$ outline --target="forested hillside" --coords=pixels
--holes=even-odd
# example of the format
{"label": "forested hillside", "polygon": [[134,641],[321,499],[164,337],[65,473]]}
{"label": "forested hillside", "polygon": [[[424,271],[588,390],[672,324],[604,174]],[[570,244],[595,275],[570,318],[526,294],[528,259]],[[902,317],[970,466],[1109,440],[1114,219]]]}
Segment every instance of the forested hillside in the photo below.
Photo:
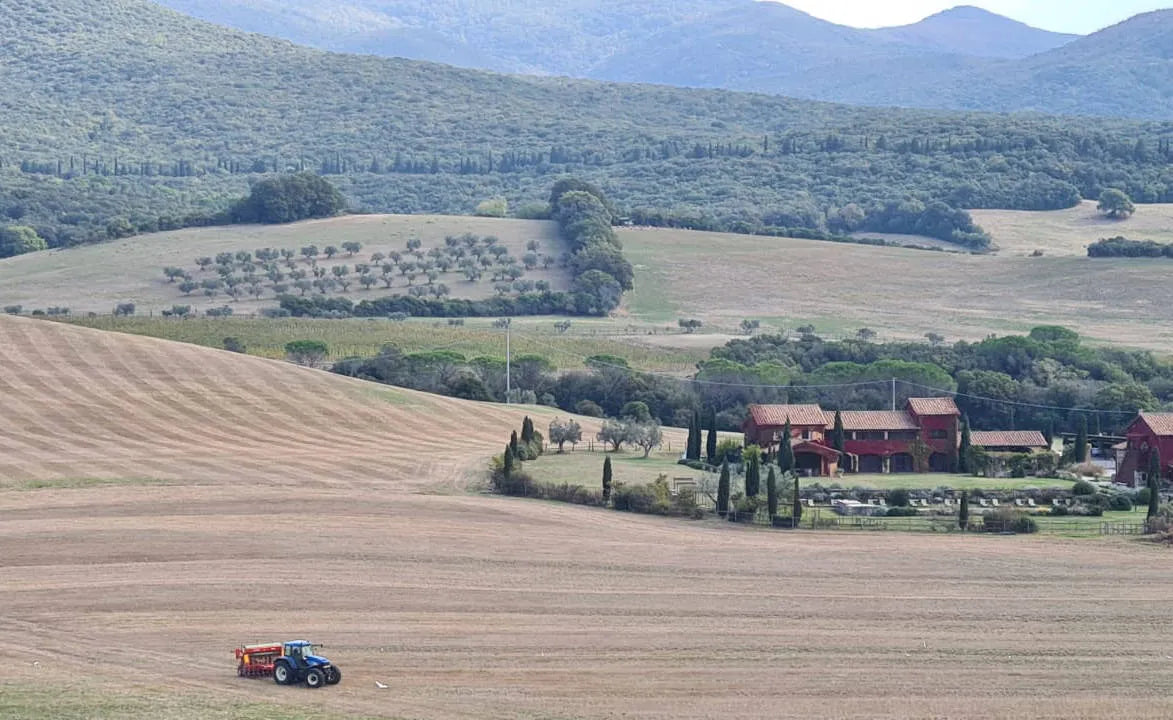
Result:
{"label": "forested hillside", "polygon": [[0,4],[5,74],[0,93],[0,223],[32,227],[53,246],[158,227],[160,217],[222,209],[264,173],[302,168],[328,174],[356,210],[466,213],[487,198],[500,197],[521,214],[537,211],[555,178],[574,174],[601,185],[620,212],[636,222],[756,231],[768,230],[914,232],[979,246],[985,241],[960,207],[1058,208],[1117,185],[1141,202],[1173,199],[1169,124],[851,108],[761,95],[506,76],[410,61],[330,54],[206,24],[141,0],[63,0],[50,5],[22,0]]}

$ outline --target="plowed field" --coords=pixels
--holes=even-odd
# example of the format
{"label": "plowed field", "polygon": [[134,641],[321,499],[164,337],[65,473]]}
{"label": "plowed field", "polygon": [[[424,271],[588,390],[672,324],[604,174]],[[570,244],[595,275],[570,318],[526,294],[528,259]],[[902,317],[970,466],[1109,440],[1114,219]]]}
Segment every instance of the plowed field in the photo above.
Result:
{"label": "plowed field", "polygon": [[[232,709],[277,704],[293,714],[410,718],[810,718],[1164,718],[1173,716],[1173,650],[1168,645],[1173,566],[1165,549],[1130,541],[754,531],[709,521],[688,522],[462,492],[523,410],[466,403],[377,388],[271,361],[33,321],[0,317],[0,708],[10,717],[278,717]],[[240,642],[295,638],[315,639],[345,672],[341,686],[315,691],[235,678],[231,648]]]}

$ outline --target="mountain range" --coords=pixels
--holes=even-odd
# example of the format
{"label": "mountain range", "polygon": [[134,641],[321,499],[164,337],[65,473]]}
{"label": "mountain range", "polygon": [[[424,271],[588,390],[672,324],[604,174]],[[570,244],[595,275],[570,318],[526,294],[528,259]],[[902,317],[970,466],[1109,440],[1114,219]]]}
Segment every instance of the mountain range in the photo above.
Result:
{"label": "mountain range", "polygon": [[833,24],[779,3],[753,0],[650,0],[638,4],[607,0],[158,0],[160,4],[215,23],[330,50],[417,59],[502,72],[751,91],[854,104],[991,111],[1018,111],[1153,118],[1173,117],[1167,98],[1173,91],[1173,11],[1146,13],[1086,37],[1047,32],[971,6],[956,7],[907,26],[867,30]]}

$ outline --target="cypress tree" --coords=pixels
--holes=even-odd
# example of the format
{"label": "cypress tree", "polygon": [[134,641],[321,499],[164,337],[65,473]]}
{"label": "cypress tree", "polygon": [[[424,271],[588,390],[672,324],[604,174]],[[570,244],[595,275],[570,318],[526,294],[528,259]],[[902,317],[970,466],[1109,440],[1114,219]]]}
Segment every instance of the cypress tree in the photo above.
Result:
{"label": "cypress tree", "polygon": [[795,460],[791,443],[791,425],[787,418],[783,431],[778,454],[778,463],[780,470],[784,473],[791,471],[794,467]]}
{"label": "cypress tree", "polygon": [[797,528],[802,516],[802,507],[800,497],[799,477],[795,474],[793,482],[793,494],[792,517],[792,527]]}
{"label": "cypress tree", "polygon": [[1082,463],[1087,459],[1088,445],[1088,432],[1086,415],[1081,413],[1077,425],[1077,429],[1074,447],[1075,463]]}
{"label": "cypress tree", "polygon": [[1159,508],[1159,492],[1161,484],[1161,461],[1158,447],[1154,446],[1150,452],[1147,485],[1149,489],[1149,500],[1147,514],[1147,519],[1152,519],[1157,515]]}
{"label": "cypress tree", "polygon": [[726,458],[723,462],[719,479],[716,504],[717,513],[722,516],[727,515],[729,509],[730,489],[730,473],[728,460]]}
{"label": "cypress tree", "polygon": [[523,420],[520,440],[527,444],[531,442],[533,438],[533,427],[531,419],[526,415]]}
{"label": "cypress tree", "polygon": [[603,466],[602,477],[602,496],[604,505],[609,504],[612,488],[612,464],[609,454],[605,459]]}
{"label": "cypress tree", "polygon": [[963,531],[967,530],[969,516],[968,491],[964,490],[963,489],[961,497],[958,520],[959,528]]}
{"label": "cypress tree", "polygon": [[717,450],[716,411],[711,409],[708,416],[708,429],[706,441],[706,451],[707,459],[710,464],[714,463],[716,458]]}
{"label": "cypress tree", "polygon": [[514,454],[510,446],[506,445],[503,455],[503,475],[508,480],[511,476],[514,468]]}
{"label": "cypress tree", "polygon": [[696,410],[692,410],[692,416],[689,420],[689,451],[687,451],[687,459],[692,460],[700,460],[700,414]]}
{"label": "cypress tree", "polygon": [[520,458],[519,451],[519,440],[517,431],[512,431],[509,446],[512,454],[516,458]]}
{"label": "cypress tree", "polygon": [[1048,420],[1047,426],[1044,434],[1048,447],[1052,444],[1054,437],[1054,418],[1051,416]]}
{"label": "cypress tree", "polygon": [[842,454],[845,449],[845,431],[842,419],[841,412],[837,410],[834,417],[834,425],[832,433],[832,447]]}
{"label": "cypress tree", "polygon": [[766,483],[768,512],[771,519],[778,514],[778,492],[776,475],[774,467],[770,465]]}
{"label": "cypress tree", "polygon": [[745,474],[745,492],[746,496],[752,498],[758,496],[760,492],[760,455],[752,454],[747,458]]}
{"label": "cypress tree", "polygon": [[959,473],[966,474],[971,473],[970,455],[971,441],[969,420],[967,415],[962,418],[961,434],[958,451],[958,460],[957,465]]}

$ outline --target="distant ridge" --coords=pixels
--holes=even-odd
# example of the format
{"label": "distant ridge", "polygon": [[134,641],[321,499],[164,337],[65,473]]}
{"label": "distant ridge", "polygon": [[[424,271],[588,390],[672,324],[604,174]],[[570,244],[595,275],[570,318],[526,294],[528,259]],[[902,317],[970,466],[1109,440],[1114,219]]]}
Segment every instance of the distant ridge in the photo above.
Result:
{"label": "distant ridge", "polygon": [[[973,6],[954,7],[909,25],[867,31],[823,21],[781,3],[753,0],[647,0],[638,4],[616,0],[444,0],[284,0],[154,0],[160,4],[212,22],[328,50],[425,60],[494,71],[751,91],[854,104],[1001,111],[1026,109],[1062,113],[1087,113],[1081,92],[1102,93],[1102,88],[1081,88],[1062,76],[1024,99],[1011,90],[993,92],[981,86],[1001,87],[1021,76],[1025,60],[1065,47],[1078,36],[1048,32]],[[1143,103],[1115,103],[1108,98],[1106,114],[1157,117],[1162,112]]]}
{"label": "distant ridge", "polygon": [[914,24],[880,29],[873,31],[877,36],[926,49],[972,56],[1009,59],[1023,58],[1060,47],[1080,36],[1045,31],[974,6],[958,6],[930,16]]}

